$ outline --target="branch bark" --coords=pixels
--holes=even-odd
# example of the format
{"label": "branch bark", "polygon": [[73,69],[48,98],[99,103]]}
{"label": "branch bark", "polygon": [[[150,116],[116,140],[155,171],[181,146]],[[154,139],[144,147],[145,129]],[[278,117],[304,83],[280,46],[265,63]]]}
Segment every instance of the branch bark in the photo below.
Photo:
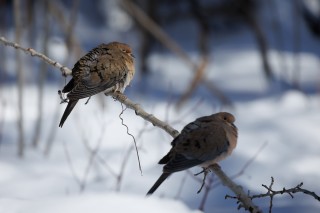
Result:
{"label": "branch bark", "polygon": [[139,104],[135,103],[126,97],[124,94],[120,93],[115,93],[111,95],[113,96],[112,97],[125,105],[129,108],[135,111],[136,115],[137,115],[148,121],[154,125],[164,130],[165,131],[174,138],[178,136],[179,135],[179,131],[178,131],[173,128],[168,124],[167,123],[162,121],[157,118],[152,114],[147,113],[145,110],[143,110]]}
{"label": "branch bark", "polygon": [[40,53],[31,48],[26,48],[21,46],[17,43],[9,41],[4,37],[0,37],[0,43],[1,41],[4,45],[13,47],[26,53],[26,54],[30,54],[32,56],[38,57],[47,63],[61,70],[63,76],[71,75],[72,73],[71,69],[68,68],[53,60],[43,54]]}
{"label": "branch bark", "polygon": [[239,200],[242,204],[245,209],[251,212],[258,213],[258,212],[262,212],[252,201],[244,191],[242,187],[243,186],[238,185],[234,182],[223,172],[218,164],[213,164],[215,165],[209,166],[210,170],[214,172],[216,176],[220,179],[222,184],[227,187],[234,192]]}

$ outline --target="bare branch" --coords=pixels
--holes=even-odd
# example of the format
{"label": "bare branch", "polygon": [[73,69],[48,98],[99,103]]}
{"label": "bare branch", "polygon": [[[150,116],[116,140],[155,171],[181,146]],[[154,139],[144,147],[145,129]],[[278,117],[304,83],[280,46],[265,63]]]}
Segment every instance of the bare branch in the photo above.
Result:
{"label": "bare branch", "polygon": [[0,37],[0,43],[1,41],[4,45],[13,47],[17,49],[21,50],[27,54],[29,54],[32,56],[38,57],[47,63],[53,66],[59,68],[62,73],[63,76],[71,75],[72,71],[68,68],[53,60],[31,48],[26,48],[21,46],[17,43],[8,41],[8,40],[3,37]]}
{"label": "bare branch", "polygon": [[[275,178],[271,177],[271,182],[269,186],[262,184],[262,185],[266,190],[267,188],[267,192],[263,194],[254,195],[250,196],[248,195],[247,197],[251,200],[255,199],[256,198],[270,197],[269,213],[270,212],[272,212],[273,203],[273,199],[275,195],[281,195],[286,193],[287,194],[292,198],[294,198],[293,194],[295,193],[299,193],[300,192],[309,195],[314,198],[318,201],[320,201],[320,196],[318,195],[314,192],[301,188],[303,184],[302,182],[296,186],[292,188],[288,189],[284,188],[282,190],[278,190],[278,191],[272,189],[274,183],[274,179]],[[227,195],[226,198],[231,198],[236,199],[241,201],[239,197],[235,197]]]}
{"label": "bare branch", "polygon": [[168,124],[160,120],[153,115],[148,113],[142,109],[140,105],[131,101],[131,100],[127,98],[124,94],[120,93],[115,93],[111,96],[115,99],[124,104],[129,108],[135,111],[136,115],[137,115],[150,122],[155,126],[156,126],[162,129],[172,136],[173,138],[179,135],[179,132],[173,128]]}
{"label": "bare branch", "polygon": [[269,187],[263,184],[261,185],[268,190],[267,193],[263,194],[255,195],[249,197],[252,199],[265,197],[269,197],[271,198],[276,195],[281,195],[285,193],[289,194],[291,198],[295,198],[294,197],[292,194],[296,193],[301,192],[305,194],[309,195],[316,199],[318,201],[320,201],[320,196],[319,196],[314,192],[301,188],[303,185],[303,183],[302,182],[296,186],[292,188],[288,189],[284,188],[282,190],[278,190],[278,191],[272,189],[273,183],[274,183],[274,179],[275,178],[271,177],[271,183]]}
{"label": "bare branch", "polygon": [[257,213],[262,211],[252,202],[252,201],[243,190],[242,186],[238,185],[231,180],[221,169],[217,164],[214,164],[209,167],[211,171],[213,171],[220,179],[223,185],[227,186],[230,189],[237,195],[237,198],[242,204],[245,209],[251,211],[249,212],[253,212]]}

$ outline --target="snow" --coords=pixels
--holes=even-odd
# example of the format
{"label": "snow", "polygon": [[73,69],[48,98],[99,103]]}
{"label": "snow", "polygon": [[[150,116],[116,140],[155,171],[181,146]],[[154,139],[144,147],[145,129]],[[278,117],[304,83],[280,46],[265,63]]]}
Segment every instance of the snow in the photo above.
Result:
{"label": "snow", "polygon": [[177,212],[194,213],[201,212],[196,210],[189,210],[182,202],[174,201],[169,199],[155,198],[146,198],[142,196],[125,195],[116,193],[96,193],[94,194],[89,194],[70,196],[64,196],[54,197],[47,199],[28,200],[20,199],[4,199],[0,200],[0,212],[25,212],[42,213],[44,212],[49,213],[62,212],[66,213],[79,212],[93,212],[97,213],[110,212],[117,212],[121,213],[132,212],[149,212],[160,213],[164,212],[173,213]]}
{"label": "snow", "polygon": [[[61,104],[57,92],[64,84],[64,78],[60,77],[60,84],[47,84],[44,93],[44,115],[40,145],[35,149],[31,147],[34,128],[37,116],[37,87],[28,84],[24,89],[24,115],[25,137],[27,145],[25,155],[22,159],[17,157],[17,89],[15,84],[7,84],[1,87],[0,96],[0,120],[3,124],[0,134],[1,138],[0,151],[0,213],[104,212],[196,212],[205,193],[196,194],[201,184],[185,172],[176,173],[163,183],[153,196],[146,198],[145,194],[159,176],[162,168],[157,162],[170,148],[171,137],[162,130],[154,127],[128,109],[121,115],[138,145],[142,169],[142,175],[139,170],[137,158],[133,146],[133,140],[119,118],[122,108],[120,103],[102,95],[93,96],[86,106],[84,99],[79,102],[62,128],[58,128],[58,122],[66,106]],[[294,80],[295,55],[289,50],[278,51],[272,45],[269,54],[276,76],[275,82],[268,82],[264,77],[260,59],[251,33],[244,31],[228,36],[217,36],[211,44],[211,51],[206,78],[220,88],[233,103],[232,107],[222,105],[205,87],[200,86],[186,103],[179,110],[175,106],[177,99],[187,87],[193,75],[191,70],[185,62],[168,52],[155,51],[147,60],[152,72],[148,77],[141,77],[138,72],[131,86],[126,89],[126,95],[132,100],[140,104],[146,111],[167,122],[179,131],[189,122],[199,117],[222,111],[228,111],[234,114],[239,132],[238,146],[232,155],[220,164],[225,173],[231,176],[241,172],[245,164],[257,154],[257,156],[235,181],[253,194],[266,192],[261,184],[270,185],[271,176],[275,178],[274,189],[291,188],[303,181],[305,188],[320,194],[319,178],[320,150],[319,42],[306,33],[305,28],[302,37],[304,41],[300,55],[299,90],[285,86]],[[108,15],[109,22],[116,18],[119,22],[109,27],[122,32],[118,35],[114,31],[106,33],[108,29],[89,28],[81,21],[75,30],[79,35],[81,42],[95,35],[97,40],[127,40],[134,47],[136,37],[122,34],[133,24],[125,22],[127,18],[118,8]],[[317,212],[320,208],[320,204],[311,197],[297,194],[293,200],[289,195],[275,196],[273,212]],[[235,212],[237,208],[235,200],[224,198],[226,194],[233,195],[227,187],[219,185],[210,191],[204,207],[205,212]],[[50,49],[50,56],[62,63],[67,50],[60,39],[52,39]],[[49,156],[44,154],[51,128],[55,128],[56,133]],[[269,199],[253,200],[267,213],[269,204]],[[191,58],[195,61],[199,56],[193,51],[189,51]],[[9,60],[7,64],[14,70],[14,61]],[[192,168],[191,173],[198,173],[201,168]],[[282,70],[281,62],[285,63],[286,70]],[[183,39],[184,43],[190,39],[187,35]],[[97,151],[93,158],[91,150]],[[184,185],[179,195],[180,184]],[[290,13],[286,9],[285,14],[290,17]],[[114,2],[104,4],[112,6]],[[137,60],[140,55],[135,53]]]}

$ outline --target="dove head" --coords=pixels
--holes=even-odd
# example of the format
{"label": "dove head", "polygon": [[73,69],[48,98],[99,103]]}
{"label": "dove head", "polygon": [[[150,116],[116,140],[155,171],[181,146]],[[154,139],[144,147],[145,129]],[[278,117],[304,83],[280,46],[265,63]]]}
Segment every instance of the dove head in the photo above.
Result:
{"label": "dove head", "polygon": [[218,113],[211,115],[213,116],[217,119],[224,122],[229,126],[231,127],[233,135],[236,137],[237,137],[238,133],[237,128],[234,123],[235,122],[235,118],[231,113],[225,112],[222,112]]}
{"label": "dove head", "polygon": [[107,45],[108,47],[109,45],[110,49],[117,49],[124,53],[128,54],[129,56],[134,57],[132,53],[132,50],[130,46],[124,43],[116,42],[112,42]]}
{"label": "dove head", "polygon": [[231,113],[225,112],[219,112],[221,113],[217,113],[213,115],[218,119],[226,122],[231,124],[235,122],[235,118]]}

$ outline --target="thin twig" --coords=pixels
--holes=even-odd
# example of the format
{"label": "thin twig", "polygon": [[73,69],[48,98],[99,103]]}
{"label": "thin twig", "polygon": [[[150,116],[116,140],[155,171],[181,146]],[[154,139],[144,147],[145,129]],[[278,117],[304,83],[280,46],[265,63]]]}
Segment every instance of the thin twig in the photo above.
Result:
{"label": "thin twig", "polygon": [[273,184],[274,184],[274,179],[275,178],[271,177],[271,182],[268,188],[266,185],[261,185],[264,187],[268,190],[267,194],[270,195],[270,199],[269,212],[270,213],[272,212],[273,202],[274,195],[271,193]]}
{"label": "thin twig", "polygon": [[112,169],[103,157],[98,154],[100,153],[97,153],[97,160],[99,160],[99,161],[104,167],[112,176],[116,178],[117,176],[116,172]]}
{"label": "thin twig", "polygon": [[[24,131],[24,110],[23,105],[24,95],[23,91],[24,83],[24,73],[22,69],[22,57],[20,52],[16,52],[16,67],[18,79],[18,118],[17,123],[19,136],[18,134],[18,153],[19,157],[23,157],[24,153],[25,144]],[[14,0],[14,14],[15,34],[15,39],[19,44],[21,40],[22,28],[22,18],[21,11],[22,13],[21,1],[19,0]]]}
{"label": "thin twig", "polygon": [[264,142],[254,155],[246,162],[239,172],[231,176],[231,179],[234,179],[242,175],[245,171],[254,161],[265,147],[267,146],[268,142],[266,142],[268,141]]}
{"label": "thin twig", "polygon": [[[202,211],[204,211],[205,204],[208,197],[209,193],[212,188],[211,185],[213,184],[214,180],[214,174],[211,174],[211,176],[210,174],[207,182],[209,183],[205,184],[204,183],[205,188],[203,196],[198,209]],[[205,177],[204,180],[205,182]]]}
{"label": "thin twig", "polygon": [[194,77],[193,78],[189,84],[190,85],[181,96],[178,101],[177,103],[177,107],[180,108],[191,96],[194,92],[195,90],[202,81],[204,75],[208,64],[208,56],[204,55],[206,56],[203,56],[202,60],[199,66],[194,73]]}
{"label": "thin twig", "polygon": [[[116,190],[116,191],[120,191],[121,183],[123,179],[124,175],[124,173],[125,169],[130,157],[131,153],[135,148],[136,144],[131,145],[125,154],[123,160],[121,164],[119,173],[116,178],[117,179]],[[146,127],[148,123],[146,122],[145,121],[145,125],[143,129],[141,129],[136,138],[137,141],[140,137],[142,137],[143,133],[147,130]],[[141,142],[140,145],[141,146]],[[141,149],[141,147],[139,148]]]}
{"label": "thin twig", "polygon": [[106,131],[105,132],[105,128],[106,124],[102,125],[102,129],[100,137],[98,140],[96,147],[92,150],[90,148],[90,157],[86,168],[81,182],[80,188],[80,192],[83,192],[85,189],[86,185],[86,181],[91,168],[93,164],[94,160],[97,155],[101,144],[103,140],[104,135]]}
{"label": "thin twig", "polygon": [[267,189],[267,193],[263,194],[254,195],[250,196],[251,199],[267,197],[271,197],[270,198],[276,195],[281,195],[285,193],[290,195],[291,198],[294,198],[292,194],[296,193],[301,192],[305,194],[309,195],[314,198],[318,201],[320,201],[320,196],[318,195],[314,192],[301,188],[303,185],[303,183],[302,182],[297,185],[294,187],[289,189],[283,188],[282,190],[278,190],[278,191],[272,189],[273,183],[274,183],[274,179],[275,178],[271,177],[271,183],[269,187],[264,184],[262,184],[263,187]]}
{"label": "thin twig", "polygon": [[63,141],[63,146],[65,154],[69,168],[73,177],[79,186],[81,187],[81,182],[77,175],[76,174],[75,170],[73,166],[72,161],[70,157],[68,149],[65,141],[63,139],[62,143]]}
{"label": "thin twig", "polygon": [[121,123],[124,127],[125,125],[126,131],[126,133],[130,136],[132,137],[134,144],[135,148],[138,161],[138,164],[141,175],[142,175],[142,169],[140,159],[139,152],[137,146],[137,144],[135,138],[129,131],[129,130],[128,126],[124,123],[124,118],[123,120],[122,116],[124,112],[127,108],[126,106],[125,109],[122,103],[121,104],[122,110],[120,114],[119,115],[120,120],[121,118]]}
{"label": "thin twig", "polygon": [[125,94],[119,93],[113,93],[112,96],[114,98],[120,102],[126,105],[126,107],[131,109],[135,111],[136,115],[137,115],[150,122],[155,126],[156,126],[162,129],[172,136],[174,138],[179,135],[179,132],[171,127],[170,125],[162,121],[157,118],[152,114],[150,114],[143,110],[139,104],[133,102],[124,95]]}
{"label": "thin twig", "polygon": [[3,99],[1,96],[1,98],[0,105],[1,103],[0,109],[1,107],[0,113],[1,117],[0,122],[0,151],[1,149],[1,148],[3,136],[4,130],[3,132],[5,122],[6,120],[6,108],[7,104],[6,103],[6,99]]}
{"label": "thin twig", "polygon": [[[293,194],[296,193],[303,193],[309,195],[314,198],[318,201],[320,201],[320,196],[318,195],[314,192],[301,188],[303,185],[303,183],[302,182],[298,184],[298,185],[294,187],[289,189],[283,188],[282,190],[278,190],[278,191],[272,189],[274,183],[274,179],[275,178],[271,177],[271,182],[269,186],[262,184],[262,188],[263,186],[267,191],[267,192],[263,194],[251,195],[253,196],[247,195],[247,197],[251,200],[258,198],[269,197],[270,197],[269,213],[270,212],[272,212],[273,202],[274,196],[278,195],[287,194],[292,198],[294,198]],[[239,200],[239,198],[237,195],[236,197],[227,195],[226,198],[230,198]]]}
{"label": "thin twig", "polygon": [[[129,160],[130,156],[130,155],[132,151],[136,145],[135,144],[131,146],[130,146],[126,153],[125,154],[122,162],[120,168],[120,170],[116,178],[117,179],[116,190],[116,191],[120,191],[121,185],[124,175],[125,168]],[[142,175],[142,171],[140,169],[140,171]]]}
{"label": "thin twig", "polygon": [[[82,129],[84,131],[80,131],[82,134],[81,139],[82,137],[83,143],[87,151],[92,155],[93,152],[97,152],[95,153],[95,157],[111,175],[115,178],[117,178],[117,174],[116,173],[103,157],[96,151],[92,148],[90,146],[88,140],[85,135],[84,132],[85,132],[81,126],[78,124],[81,122],[77,122],[77,123],[79,126],[78,129]],[[101,135],[98,144],[101,143],[105,132],[107,122],[104,122],[102,126],[101,124]],[[98,147],[101,145],[97,146]]]}

